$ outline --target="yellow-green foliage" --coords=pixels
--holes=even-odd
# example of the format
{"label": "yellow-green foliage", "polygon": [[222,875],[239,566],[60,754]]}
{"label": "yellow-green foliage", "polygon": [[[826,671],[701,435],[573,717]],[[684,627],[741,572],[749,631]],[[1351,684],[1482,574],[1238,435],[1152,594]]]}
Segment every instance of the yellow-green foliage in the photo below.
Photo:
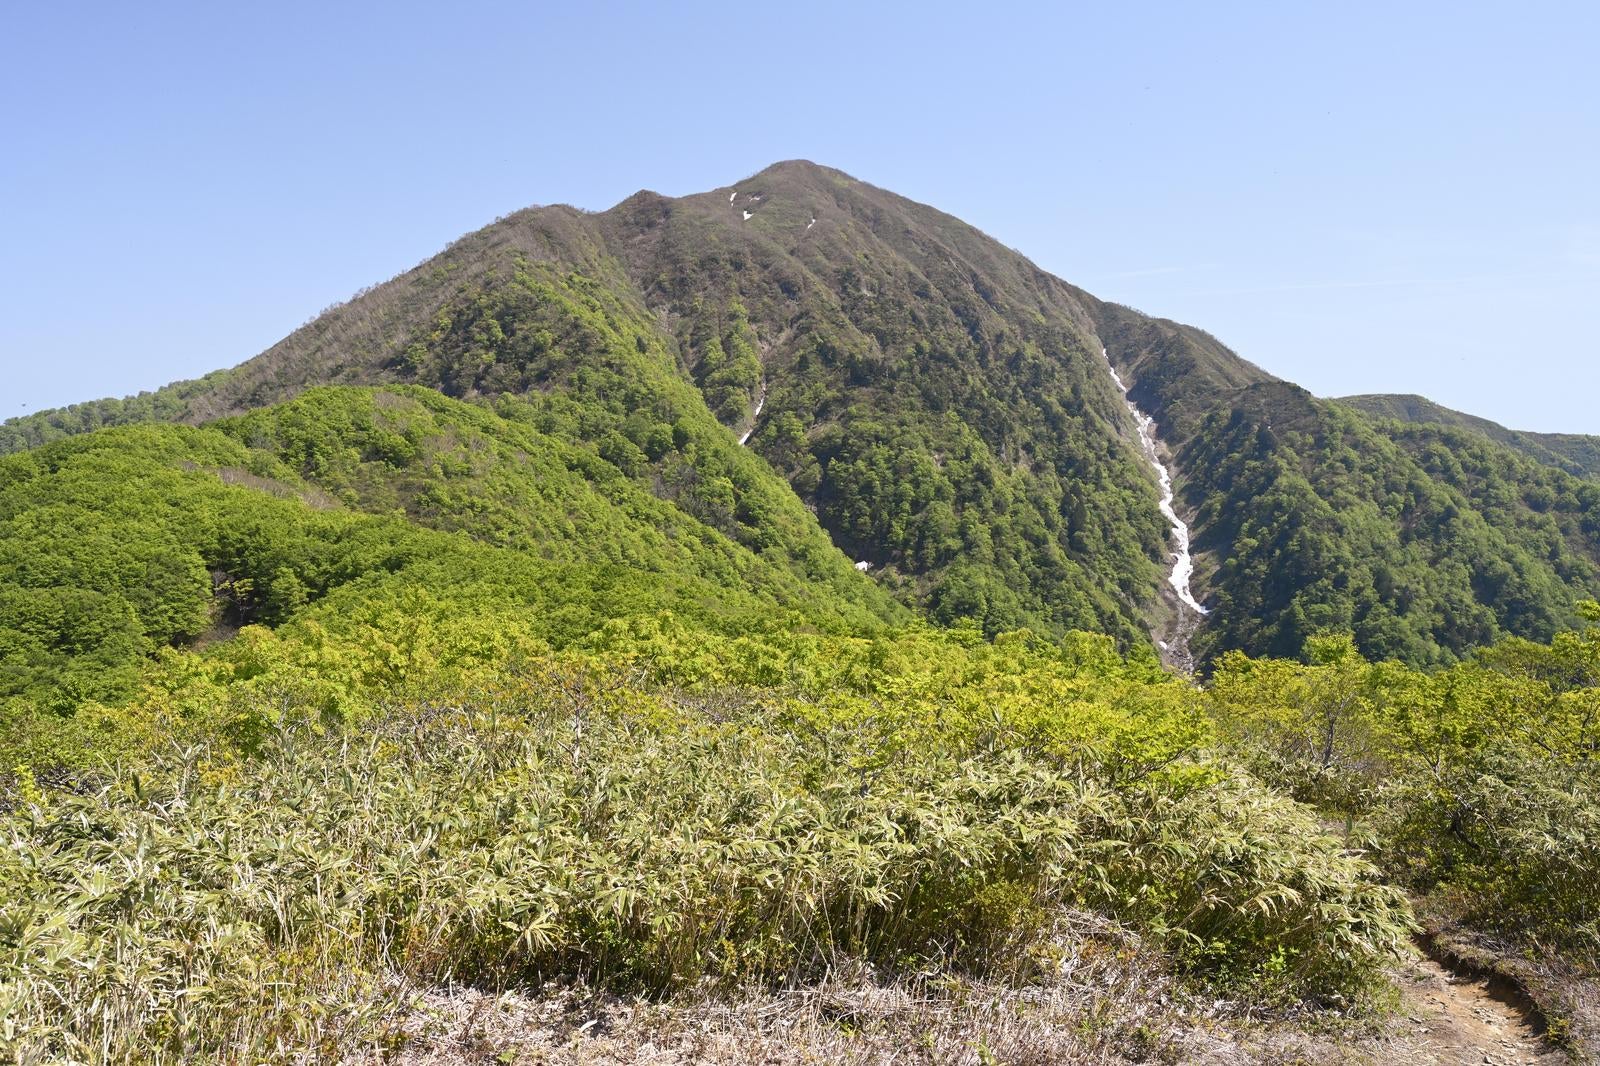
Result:
{"label": "yellow-green foliage", "polygon": [[1555,941],[1600,958],[1600,728],[1600,630],[1560,634],[1549,646],[1513,639],[1480,653],[1476,660],[1433,673],[1361,660],[1348,640],[1314,639],[1309,663],[1224,657],[1207,693],[1213,714],[1230,749],[1266,780],[1347,820],[1395,879],[1475,924]]}
{"label": "yellow-green foliage", "polygon": [[[0,458],[0,734],[22,732],[8,723],[19,713],[66,714],[88,701],[119,703],[130,695],[144,661],[162,649],[211,643],[250,623],[275,626],[310,615],[338,616],[426,589],[463,607],[520,608],[546,639],[560,644],[583,636],[608,620],[670,608],[706,624],[796,626],[865,631],[902,613],[877,586],[854,570],[771,471],[735,444],[707,413],[669,423],[614,420],[650,447],[656,465],[630,472],[617,467],[551,410],[507,399],[498,414],[421,388],[374,389],[328,388],[206,428],[130,425]],[[662,499],[656,483],[677,486]]]}
{"label": "yellow-green foliage", "polygon": [[1053,907],[1091,907],[1144,929],[1197,976],[1286,998],[1358,996],[1406,933],[1404,902],[1293,803],[1205,759],[1210,732],[1194,693],[1145,661],[1123,662],[1104,638],[1079,636],[1056,645],[1019,632],[989,644],[972,633],[915,629],[875,639],[794,635],[729,640],[662,617],[604,628],[586,649],[559,652],[420,600],[407,605],[408,634],[388,615],[249,633],[203,659],[177,654],[157,666],[100,751],[133,750],[140,735],[187,738],[89,779],[87,795],[33,794],[12,813],[0,876],[0,1028],[24,1062],[196,1056],[226,1048],[323,1047],[380,1033],[384,980],[523,982],[566,976],[618,988],[665,991],[706,978],[721,982],[806,980],[848,956],[886,967],[1017,967],[1031,956]]}

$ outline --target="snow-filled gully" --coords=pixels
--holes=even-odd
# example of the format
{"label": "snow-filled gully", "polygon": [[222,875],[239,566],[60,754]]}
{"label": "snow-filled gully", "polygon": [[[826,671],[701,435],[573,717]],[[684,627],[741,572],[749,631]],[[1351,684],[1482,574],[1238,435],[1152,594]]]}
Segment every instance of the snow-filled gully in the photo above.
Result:
{"label": "snow-filled gully", "polygon": [[1201,616],[1209,612],[1193,597],[1191,585],[1194,567],[1190,549],[1190,529],[1175,511],[1175,496],[1171,472],[1161,459],[1157,429],[1154,419],[1140,410],[1128,396],[1129,387],[1125,384],[1103,349],[1108,369],[1138,427],[1142,450],[1157,474],[1161,495],[1159,508],[1171,525],[1174,551],[1170,553],[1173,562],[1168,581],[1181,603]]}
{"label": "snow-filled gully", "polygon": [[753,434],[764,406],[766,395],[766,387],[763,382],[757,402],[751,415],[749,428],[742,434],[739,440],[739,445],[745,445]]}

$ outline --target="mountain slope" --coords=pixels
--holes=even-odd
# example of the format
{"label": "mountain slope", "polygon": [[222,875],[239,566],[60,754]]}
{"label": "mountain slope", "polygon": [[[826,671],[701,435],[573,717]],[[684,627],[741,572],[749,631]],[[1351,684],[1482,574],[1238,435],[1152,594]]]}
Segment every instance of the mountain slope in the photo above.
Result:
{"label": "mountain slope", "polygon": [[[812,518],[885,589],[943,622],[974,618],[989,632],[1025,625],[1049,633],[1093,628],[1137,644],[1180,612],[1161,580],[1168,547],[1155,484],[1105,359],[1116,365],[1138,406],[1154,416],[1177,474],[1178,501],[1196,528],[1197,594],[1214,609],[1196,638],[1204,658],[1232,648],[1293,654],[1311,632],[1352,629],[1367,653],[1440,663],[1507,632],[1542,638],[1574,619],[1575,600],[1600,590],[1595,487],[1528,459],[1505,442],[1476,437],[1470,464],[1441,460],[1444,429],[1380,423],[1272,377],[1202,331],[1094,299],[956,219],[824,167],[789,161],[724,189],[675,199],[643,191],[601,214],[554,206],[520,211],[456,242],[437,257],[335,308],[242,366],[144,397],[34,416],[0,428],[0,447],[15,448],[108,422],[168,419],[200,424],[287,400],[312,385],[414,383],[493,409],[572,447],[593,450],[640,487],[808,581],[838,582],[839,559],[806,531]],[[371,477],[356,494],[390,492]],[[428,472],[406,493],[426,498]]]}
{"label": "mountain slope", "polygon": [[1181,462],[1194,473],[1186,492],[1200,510],[1202,556],[1215,560],[1216,621],[1203,636],[1205,653],[1234,647],[1294,655],[1308,635],[1324,630],[1351,630],[1367,654],[1422,663],[1445,662],[1508,633],[1546,639],[1573,618],[1576,602],[1600,592],[1600,487],[1536,464],[1481,437],[1477,450],[1457,452],[1426,426],[1401,439],[1390,438],[1354,413],[1288,388],[1254,389],[1211,416],[1181,452]]}
{"label": "mountain slope", "polygon": [[1181,472],[1179,495],[1193,511],[1198,570],[1212,610],[1194,642],[1198,657],[1206,661],[1231,648],[1258,654],[1297,655],[1308,635],[1333,630],[1353,632],[1366,655],[1426,664],[1448,662],[1507,633],[1543,640],[1574,621],[1577,601],[1600,592],[1600,491],[1591,483],[1526,458],[1520,451],[1475,433],[1374,422],[1338,402],[1320,400],[1243,362],[1202,330],[1152,319],[1113,305],[1090,305],[1138,404],[1157,417]]}
{"label": "mountain slope", "polygon": [[832,548],[801,507],[785,515],[782,485],[751,456],[728,477],[747,481],[745,501],[777,500],[760,521],[763,549],[744,547],[718,527],[741,525],[735,513],[697,514],[652,494],[599,452],[541,432],[515,409],[506,417],[416,387],[384,390],[347,387],[314,389],[289,402],[201,428],[160,425],[110,428],[0,459],[0,708],[13,696],[62,712],[87,700],[116,701],[130,694],[143,661],[163,648],[216,642],[250,623],[274,625],[426,595],[517,616],[530,634],[559,647],[619,619],[669,610],[730,633],[769,627],[866,632],[904,613]]}

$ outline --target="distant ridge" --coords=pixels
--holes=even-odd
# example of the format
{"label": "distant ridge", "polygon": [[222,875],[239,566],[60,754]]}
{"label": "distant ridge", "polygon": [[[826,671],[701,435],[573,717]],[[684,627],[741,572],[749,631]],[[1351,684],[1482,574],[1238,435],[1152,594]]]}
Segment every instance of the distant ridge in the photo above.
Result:
{"label": "distant ridge", "polygon": [[1352,406],[1372,416],[1406,422],[1432,424],[1474,430],[1513,447],[1539,462],[1582,476],[1600,476],[1600,437],[1590,435],[1541,433],[1513,430],[1487,419],[1453,410],[1415,394],[1364,394],[1340,398],[1339,402]]}

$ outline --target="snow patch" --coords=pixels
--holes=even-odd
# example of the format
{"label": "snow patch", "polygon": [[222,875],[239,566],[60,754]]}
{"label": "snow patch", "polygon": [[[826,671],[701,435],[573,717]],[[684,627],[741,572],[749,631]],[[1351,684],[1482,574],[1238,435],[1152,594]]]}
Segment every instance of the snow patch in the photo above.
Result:
{"label": "snow patch", "polygon": [[739,445],[745,445],[753,434],[758,419],[764,407],[766,391],[764,383],[752,414],[750,427],[743,434],[739,440]]}
{"label": "snow patch", "polygon": [[731,205],[735,200],[737,195],[737,191],[735,190],[730,192],[729,201],[728,201]]}
{"label": "snow patch", "polygon": [[1168,580],[1181,602],[1202,616],[1210,612],[1192,596],[1191,584],[1194,568],[1190,548],[1190,529],[1177,514],[1171,472],[1160,459],[1157,429],[1154,419],[1140,410],[1128,396],[1129,388],[1111,364],[1107,352],[1101,349],[1110,373],[1138,427],[1141,445],[1146,458],[1156,471],[1161,493],[1159,509],[1172,526],[1172,538],[1177,551],[1170,553],[1174,563]]}
{"label": "snow patch", "polygon": [[817,219],[813,216],[805,229],[809,231],[816,223]]}
{"label": "snow patch", "polygon": [[743,220],[748,221],[754,215],[748,210],[743,210]]}

